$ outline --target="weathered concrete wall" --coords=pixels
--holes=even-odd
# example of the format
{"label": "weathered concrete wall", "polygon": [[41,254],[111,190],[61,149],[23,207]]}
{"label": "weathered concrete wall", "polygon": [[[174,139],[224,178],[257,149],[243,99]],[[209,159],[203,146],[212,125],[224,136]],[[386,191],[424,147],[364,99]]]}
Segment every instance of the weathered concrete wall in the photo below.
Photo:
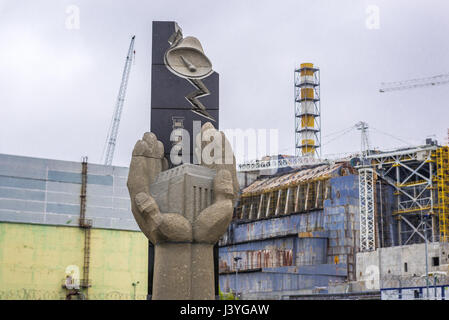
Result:
{"label": "weathered concrete wall", "polygon": [[[7,299],[65,299],[67,290],[62,287],[67,271],[77,269],[81,279],[83,274],[84,233],[81,229],[70,227],[7,223],[1,222],[0,227],[0,300]],[[134,293],[133,282],[139,281],[136,290],[136,299],[146,299],[147,285],[148,247],[147,240],[141,232],[91,229],[91,257],[89,278],[92,286],[88,291],[88,299],[134,299]]]}
{"label": "weathered concrete wall", "polygon": [[[425,280],[422,276],[426,274],[425,253],[425,244],[414,244],[412,245],[400,246],[385,248],[380,248],[372,252],[367,252],[357,253],[357,281],[361,282],[368,289],[375,289],[392,287],[409,286],[413,287],[418,285],[422,285]],[[446,272],[449,276],[449,243],[428,243],[428,264],[429,272]],[[438,261],[438,265],[434,264]],[[433,278],[429,281],[433,282]]]}
{"label": "weathered concrete wall", "polygon": [[377,250],[372,252],[360,252],[356,254],[356,266],[357,272],[356,279],[362,286],[362,291],[367,290],[380,290],[379,273],[379,251]]}

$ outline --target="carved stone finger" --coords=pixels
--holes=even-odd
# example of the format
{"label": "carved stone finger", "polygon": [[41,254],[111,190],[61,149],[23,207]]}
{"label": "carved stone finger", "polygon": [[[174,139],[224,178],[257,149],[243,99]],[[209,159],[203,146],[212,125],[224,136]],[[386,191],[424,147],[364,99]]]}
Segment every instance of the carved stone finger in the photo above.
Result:
{"label": "carved stone finger", "polygon": [[148,146],[146,142],[142,140],[138,140],[136,143],[132,153],[132,156],[144,156],[144,154],[148,148]]}
{"label": "carved stone finger", "polygon": [[217,201],[212,205],[202,211],[198,216],[193,225],[193,235],[194,241],[201,243],[208,243],[212,244],[216,243],[225,232],[232,219],[233,211],[233,204],[232,200],[227,200],[225,199]]}
{"label": "carved stone finger", "polygon": [[216,174],[214,178],[214,186],[215,198],[219,200],[224,199],[233,199],[234,192],[233,187],[233,182],[231,173],[227,170],[223,169],[220,169]]}
{"label": "carved stone finger", "polygon": [[[211,169],[215,169],[217,172],[223,169],[229,171],[231,175],[234,194],[234,198],[237,198],[239,190],[239,186],[237,178],[236,169],[236,162],[234,154],[233,154],[231,145],[227,139],[223,132],[217,131],[209,121],[202,126],[201,131],[201,137],[199,133],[196,138],[196,150],[198,159],[200,159],[201,152],[208,143],[214,143],[207,141],[203,141],[203,136],[207,130],[213,130],[220,133],[221,135],[220,147],[222,148],[221,153],[221,158],[220,154],[214,155],[214,161],[211,165],[204,162],[206,161],[201,161],[201,165],[202,165]],[[211,136],[215,136],[213,133]]]}

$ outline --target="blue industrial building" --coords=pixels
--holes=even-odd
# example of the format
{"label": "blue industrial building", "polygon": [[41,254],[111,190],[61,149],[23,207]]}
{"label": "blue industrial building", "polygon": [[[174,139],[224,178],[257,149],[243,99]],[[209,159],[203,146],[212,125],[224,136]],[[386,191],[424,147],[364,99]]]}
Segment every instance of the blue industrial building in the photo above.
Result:
{"label": "blue industrial building", "polygon": [[294,294],[327,293],[329,283],[355,280],[355,254],[359,245],[359,209],[358,176],[348,163],[343,162],[335,164],[326,164],[298,170],[289,173],[267,178],[260,178],[244,189],[234,219],[227,232],[220,242],[220,289],[225,292],[230,291],[239,293],[243,298],[272,299],[282,299]]}

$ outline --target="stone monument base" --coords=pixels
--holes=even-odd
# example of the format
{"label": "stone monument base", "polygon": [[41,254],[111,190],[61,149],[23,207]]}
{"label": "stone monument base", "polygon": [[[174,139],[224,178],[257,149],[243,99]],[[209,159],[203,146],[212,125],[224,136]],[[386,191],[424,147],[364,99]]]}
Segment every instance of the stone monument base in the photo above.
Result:
{"label": "stone monument base", "polygon": [[[153,292],[152,299],[157,300],[205,300],[215,300],[213,244],[204,243],[162,242],[154,246],[154,267]],[[178,213],[183,216],[193,225],[196,218],[204,209],[210,206],[213,201],[213,179],[216,171],[201,166],[189,164],[184,164],[180,166],[160,173],[156,180],[150,187],[151,194],[160,208],[161,213]]]}
{"label": "stone monument base", "polygon": [[153,286],[153,294],[152,299],[157,300],[211,300],[215,299],[214,274],[213,245],[209,244],[193,243],[162,243],[155,245],[155,259],[154,272],[157,277],[154,277]]}

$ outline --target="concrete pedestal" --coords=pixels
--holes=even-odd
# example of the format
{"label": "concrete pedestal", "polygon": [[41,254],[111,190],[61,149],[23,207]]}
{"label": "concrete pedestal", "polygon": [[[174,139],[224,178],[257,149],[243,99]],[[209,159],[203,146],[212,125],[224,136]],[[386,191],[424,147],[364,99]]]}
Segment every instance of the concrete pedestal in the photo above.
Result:
{"label": "concrete pedestal", "polygon": [[[161,242],[155,245],[153,292],[152,298],[156,300],[175,299],[215,299],[214,276],[213,245],[208,243]],[[215,175],[215,171],[207,168],[190,164],[185,164],[176,168],[161,172],[156,180],[150,187],[150,191],[160,209],[161,213],[178,213],[184,216],[192,225],[201,211],[211,205],[213,200],[213,179]]]}

